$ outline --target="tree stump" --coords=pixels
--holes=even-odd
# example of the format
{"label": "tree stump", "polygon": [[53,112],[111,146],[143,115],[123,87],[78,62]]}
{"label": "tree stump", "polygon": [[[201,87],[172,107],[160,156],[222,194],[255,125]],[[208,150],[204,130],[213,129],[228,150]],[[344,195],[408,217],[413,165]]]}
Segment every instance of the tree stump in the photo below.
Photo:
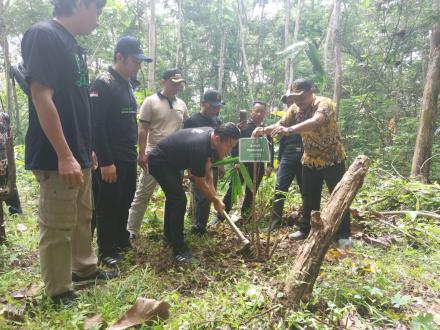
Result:
{"label": "tree stump", "polygon": [[320,270],[325,255],[332,241],[345,213],[348,209],[362,184],[369,167],[370,161],[367,156],[362,155],[357,157],[353,163],[335,188],[322,212],[313,211],[311,217],[311,230],[308,237],[304,242],[300,249],[292,269],[285,283],[285,296],[289,305],[296,308],[300,302],[308,299],[311,294],[315,282]]}

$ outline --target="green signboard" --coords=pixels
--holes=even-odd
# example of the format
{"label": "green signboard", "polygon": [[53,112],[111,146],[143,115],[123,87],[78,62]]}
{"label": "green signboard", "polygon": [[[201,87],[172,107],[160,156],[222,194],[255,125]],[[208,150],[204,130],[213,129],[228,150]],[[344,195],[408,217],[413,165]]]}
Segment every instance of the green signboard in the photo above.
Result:
{"label": "green signboard", "polygon": [[270,162],[270,157],[269,144],[267,138],[263,137],[256,138],[239,138],[239,162]]}

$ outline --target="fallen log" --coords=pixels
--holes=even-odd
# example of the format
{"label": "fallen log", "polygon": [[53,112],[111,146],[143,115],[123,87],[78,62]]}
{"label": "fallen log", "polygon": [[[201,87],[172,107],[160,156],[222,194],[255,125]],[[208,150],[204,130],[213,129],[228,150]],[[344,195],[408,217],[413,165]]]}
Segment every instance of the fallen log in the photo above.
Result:
{"label": "fallen log", "polygon": [[314,284],[318,275],[325,255],[332,241],[345,213],[348,209],[362,184],[369,167],[370,161],[367,156],[362,155],[357,157],[353,163],[335,188],[322,212],[314,211],[311,216],[311,230],[309,236],[304,242],[300,249],[292,269],[288,276],[284,286],[285,296],[288,304],[294,308],[298,307],[300,302],[308,299],[313,289]]}
{"label": "fallen log", "polygon": [[379,214],[384,215],[401,215],[414,214],[417,218],[417,216],[421,216],[433,218],[439,220],[440,220],[440,215],[436,213],[427,211],[420,211],[406,210],[403,210],[399,211],[388,211],[378,212]]}

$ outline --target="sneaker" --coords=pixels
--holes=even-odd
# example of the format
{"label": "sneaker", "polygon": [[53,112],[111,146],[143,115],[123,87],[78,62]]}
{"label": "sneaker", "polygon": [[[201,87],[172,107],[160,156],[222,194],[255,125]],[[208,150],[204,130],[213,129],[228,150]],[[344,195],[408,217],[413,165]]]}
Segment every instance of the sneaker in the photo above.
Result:
{"label": "sneaker", "polygon": [[351,248],[353,244],[351,238],[340,238],[338,239],[337,240],[337,244],[338,248],[343,249],[347,249]]}
{"label": "sneaker", "polygon": [[68,306],[72,304],[75,300],[79,298],[79,294],[78,296],[74,291],[68,291],[61,294],[51,297],[51,299],[54,305],[59,305]]}
{"label": "sneaker", "polygon": [[177,252],[173,257],[175,262],[181,264],[190,264],[194,262],[194,257],[193,259],[191,251],[187,249],[188,250],[180,251],[182,252]]}
{"label": "sneaker", "polygon": [[300,231],[296,231],[296,232],[289,234],[288,237],[290,240],[304,240],[307,236],[308,235]]}
{"label": "sneaker", "polygon": [[116,253],[108,255],[103,254],[99,256],[98,261],[99,264],[102,265],[112,268],[115,268],[120,262],[123,259],[122,256]]}
{"label": "sneaker", "polygon": [[72,280],[75,284],[79,284],[84,285],[84,284],[93,283],[103,282],[117,277],[119,273],[115,272],[111,272],[111,271],[107,272],[100,269],[98,269],[95,273],[85,277],[81,277],[74,273],[72,273]]}

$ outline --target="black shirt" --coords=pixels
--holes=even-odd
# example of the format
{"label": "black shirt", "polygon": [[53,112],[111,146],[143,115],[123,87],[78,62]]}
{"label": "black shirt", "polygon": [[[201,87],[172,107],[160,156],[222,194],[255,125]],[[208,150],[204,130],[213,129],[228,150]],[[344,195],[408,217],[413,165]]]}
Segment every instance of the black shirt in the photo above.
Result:
{"label": "black shirt", "polygon": [[93,127],[95,135],[95,151],[97,155],[99,166],[107,166],[112,164],[116,161],[136,161],[137,155],[136,147],[137,139],[137,124],[136,120],[137,106],[131,83],[123,78],[120,74],[109,66],[108,71],[98,76],[93,83],[90,89],[90,96],[92,108]]}
{"label": "black shirt", "polygon": [[[53,100],[60,118],[61,124],[66,141],[75,158],[83,169],[91,167],[91,119],[88,90],[89,85],[87,64],[84,57],[84,50],[80,48],[75,39],[64,27],[54,20],[50,20],[35,24],[24,34],[22,42],[22,55],[27,74],[28,82],[36,81],[54,90]],[[58,159],[54,149],[41,128],[32,99],[29,96],[29,126],[26,136],[25,163],[26,169],[53,170],[58,170]]]}
{"label": "black shirt", "polygon": [[179,171],[189,169],[194,176],[201,177],[205,177],[205,166],[206,162],[209,157],[214,157],[216,151],[211,148],[211,134],[214,130],[210,127],[200,127],[198,128],[183,129],[165,138],[149,153],[148,162],[157,165],[163,164],[174,168]]}
{"label": "black shirt", "polygon": [[208,127],[214,128],[214,129],[220,126],[221,122],[219,118],[217,117],[211,118],[206,116],[199,112],[194,114],[190,117],[184,122],[184,128]]}

